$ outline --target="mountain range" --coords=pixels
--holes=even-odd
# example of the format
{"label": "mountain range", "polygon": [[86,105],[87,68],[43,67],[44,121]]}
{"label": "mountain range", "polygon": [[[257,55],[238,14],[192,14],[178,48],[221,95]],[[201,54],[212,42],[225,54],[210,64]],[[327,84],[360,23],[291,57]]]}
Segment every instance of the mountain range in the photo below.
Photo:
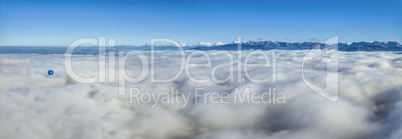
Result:
{"label": "mountain range", "polygon": [[[329,48],[333,49],[336,48],[340,51],[402,51],[402,46],[400,43],[391,41],[387,42],[381,42],[377,41],[371,42],[363,42],[343,43],[339,43],[336,45],[333,44],[328,47],[325,43],[317,42],[286,42],[264,41],[244,41],[240,42],[233,42],[229,44],[225,44],[221,43],[218,45],[202,45],[182,46],[178,47],[167,44],[154,46],[153,50],[178,50],[178,48],[185,50],[238,50],[240,47],[240,50],[304,50],[320,48]],[[0,53],[7,54],[34,54],[32,53],[41,54],[63,54],[67,51],[67,47],[59,47],[17,46],[0,46]],[[146,45],[144,46],[122,46],[106,47],[106,51],[120,51],[141,50],[143,51],[152,50],[152,46]],[[98,46],[81,46],[74,49],[74,54],[98,54]]]}
{"label": "mountain range", "polygon": [[[211,47],[199,46],[192,49],[201,50],[237,50],[240,43],[242,50],[270,50],[274,49],[285,50],[302,50],[318,48],[324,48],[329,45],[324,44],[326,43],[316,42],[284,42],[264,41],[248,41],[246,42],[234,43],[216,46]],[[373,42],[364,42],[342,43],[337,44],[337,49],[341,51],[402,51],[402,45],[397,42],[383,42],[375,41]],[[334,48],[336,45],[331,45],[330,47]]]}

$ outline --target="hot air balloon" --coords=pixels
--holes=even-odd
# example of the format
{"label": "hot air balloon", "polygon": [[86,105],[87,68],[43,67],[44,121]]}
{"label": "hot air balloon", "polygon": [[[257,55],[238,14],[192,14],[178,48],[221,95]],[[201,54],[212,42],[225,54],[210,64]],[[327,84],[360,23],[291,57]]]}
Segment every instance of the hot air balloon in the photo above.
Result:
{"label": "hot air balloon", "polygon": [[51,76],[55,73],[54,72],[53,70],[49,70],[48,73],[49,77],[53,77]]}

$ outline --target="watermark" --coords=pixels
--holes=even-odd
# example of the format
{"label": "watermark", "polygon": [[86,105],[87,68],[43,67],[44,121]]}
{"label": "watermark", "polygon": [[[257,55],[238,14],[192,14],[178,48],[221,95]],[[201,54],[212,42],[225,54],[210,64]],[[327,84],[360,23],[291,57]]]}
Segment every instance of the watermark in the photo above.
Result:
{"label": "watermark", "polygon": [[[178,42],[170,39],[151,39],[150,50],[110,51],[106,51],[106,47],[113,47],[117,42],[113,39],[108,40],[102,36],[98,38],[84,38],[74,41],[68,48],[65,55],[65,69],[68,75],[75,81],[81,83],[118,83],[118,95],[132,95],[133,89],[127,86],[129,84],[138,84],[144,82],[148,82],[156,84],[170,83],[184,78],[194,84],[204,84],[209,83],[224,84],[229,82],[234,83],[240,83],[247,82],[257,84],[262,84],[266,83],[275,84],[278,80],[277,70],[280,57],[286,55],[288,51],[280,50],[271,50],[267,51],[261,50],[251,50],[243,51],[242,46],[242,39],[238,36],[237,50],[206,51],[194,50],[184,50],[182,45]],[[306,55],[302,61],[301,78],[311,90],[317,94],[331,101],[337,102],[338,96],[338,58],[336,55],[338,40],[337,36],[326,41],[324,46],[318,46],[316,49],[306,50]],[[74,49],[85,44],[98,46],[98,74],[91,77],[85,77],[78,74],[74,71],[72,59]],[[310,82],[305,75],[305,63],[310,61],[315,58],[321,58],[325,60],[327,66],[325,72],[317,72],[317,74],[325,74],[326,78],[324,87],[320,87]],[[166,58],[164,52],[157,49],[161,43],[178,48],[173,52],[174,56]],[[129,76],[129,72],[134,69],[128,68],[130,58],[136,59],[136,70],[139,74],[135,76]],[[270,74],[264,77],[254,77],[253,71],[257,69],[263,69]],[[197,69],[207,70],[201,77],[199,73],[190,72]],[[175,68],[164,69],[163,65],[174,64]],[[214,59],[219,59],[227,62],[214,64]],[[164,59],[175,59],[176,63],[165,62]],[[159,76],[167,72],[170,76]],[[218,71],[226,71],[224,76]],[[138,89],[133,91],[142,92]],[[208,78],[201,78],[205,75]]]}
{"label": "watermark", "polygon": [[[335,36],[325,41],[323,48],[319,46],[314,49],[308,51],[306,55],[306,56],[303,57],[302,68],[302,78],[305,84],[315,93],[335,103],[338,99],[339,85],[339,73],[338,71],[339,59],[337,51],[338,49],[338,36]],[[305,74],[305,68],[304,66],[307,61],[314,59],[312,58],[317,58],[321,59],[326,62],[322,64],[326,64],[325,72],[322,73],[318,72],[315,74],[325,74],[326,78],[325,79],[324,87],[319,87],[315,85],[306,79]]]}
{"label": "watermark", "polygon": [[282,92],[277,92],[275,88],[269,87],[267,91],[250,91],[250,88],[246,88],[242,89],[236,88],[231,92],[210,92],[203,88],[196,88],[189,92],[180,92],[177,88],[171,87],[169,91],[156,92],[142,91],[137,88],[130,88],[130,92],[129,95],[130,99],[130,103],[139,104],[150,104],[152,108],[163,104],[176,104],[183,108],[187,107],[190,104],[253,104],[286,104],[286,94]]}

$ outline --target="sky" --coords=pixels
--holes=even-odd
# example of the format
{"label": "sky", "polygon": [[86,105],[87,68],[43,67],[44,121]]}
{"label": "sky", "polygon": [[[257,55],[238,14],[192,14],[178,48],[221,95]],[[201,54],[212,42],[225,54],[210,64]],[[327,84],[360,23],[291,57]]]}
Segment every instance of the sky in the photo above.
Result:
{"label": "sky", "polygon": [[234,41],[239,36],[246,40],[265,40],[294,42],[318,40],[323,41],[328,38],[338,35],[340,42],[373,41],[393,41],[402,40],[402,0],[268,0],[264,1],[260,0],[159,0],[81,0],[0,0],[0,46],[68,46],[74,41],[81,38],[97,38],[101,36],[115,39],[118,45],[142,45],[150,43],[151,39],[162,38],[168,38],[180,42],[192,43],[205,42],[223,42],[228,43]]}

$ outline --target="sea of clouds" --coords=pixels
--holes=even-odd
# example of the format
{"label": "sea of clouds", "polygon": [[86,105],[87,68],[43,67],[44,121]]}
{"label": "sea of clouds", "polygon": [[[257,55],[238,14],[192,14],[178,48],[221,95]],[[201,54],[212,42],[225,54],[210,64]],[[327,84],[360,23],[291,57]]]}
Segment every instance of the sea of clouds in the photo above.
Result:
{"label": "sea of clouds", "polygon": [[[113,75],[105,74],[106,82],[94,83],[81,83],[72,79],[65,71],[65,55],[53,54],[0,54],[0,138],[5,139],[99,139],[103,138],[124,139],[182,139],[186,138],[207,139],[241,139],[248,138],[263,139],[304,138],[308,139],[391,138],[397,139],[402,138],[402,55],[394,52],[346,52],[330,51],[329,56],[309,60],[304,66],[305,79],[318,86],[325,87],[323,73],[334,72],[326,68],[326,60],[332,56],[338,58],[339,100],[333,102],[319,95],[307,86],[302,76],[302,62],[309,50],[301,50],[277,51],[261,51],[269,56],[275,53],[282,53],[277,59],[274,73],[272,66],[264,68],[249,68],[249,75],[256,79],[270,79],[264,83],[255,83],[249,80],[244,73],[238,76],[239,69],[235,68],[233,81],[193,83],[184,72],[174,80],[164,83],[152,83],[149,73],[144,81],[136,83],[128,83],[123,87],[127,89],[125,95],[118,95],[118,83],[108,79]],[[286,95],[285,103],[249,103],[245,104],[233,103],[194,103],[198,98],[194,98],[184,105],[182,101],[174,103],[159,103],[153,101],[146,103],[133,101],[129,88],[136,88],[142,92],[156,93],[169,92],[173,88],[181,92],[194,92],[194,88],[202,88],[208,92],[226,93],[232,96],[236,89],[243,90],[247,88],[256,92],[269,92],[273,89]],[[176,51],[157,51],[155,55],[155,79],[162,79],[174,76],[181,67],[180,54]],[[212,68],[217,65],[230,62],[227,53],[232,54],[234,66],[238,66],[238,51],[231,51],[224,54],[220,51],[205,51],[211,58],[212,67],[194,68],[188,72],[196,79],[211,79]],[[98,76],[98,55],[73,55],[72,66],[76,74],[85,77]],[[125,61],[127,75],[134,77],[140,75],[142,64],[138,57],[133,56]],[[230,74],[227,66],[215,70],[216,79],[223,79]],[[195,53],[191,61],[195,63],[202,63],[207,60],[202,53]],[[264,57],[257,55],[249,58],[250,63],[260,63]],[[246,55],[254,51],[242,51],[241,61],[245,61]],[[55,70],[55,75],[51,78],[46,74],[49,69]],[[173,99],[181,95],[174,95],[167,99]],[[186,51],[186,56],[196,51]],[[123,69],[116,69],[117,74]]]}

